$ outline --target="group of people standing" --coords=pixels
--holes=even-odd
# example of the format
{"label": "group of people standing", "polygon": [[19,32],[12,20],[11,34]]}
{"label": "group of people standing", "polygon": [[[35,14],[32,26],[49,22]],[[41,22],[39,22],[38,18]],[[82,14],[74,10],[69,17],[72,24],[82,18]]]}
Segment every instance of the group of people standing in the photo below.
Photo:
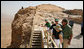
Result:
{"label": "group of people standing", "polygon": [[[60,25],[58,22],[59,22],[59,19],[55,19],[55,24],[53,21],[51,26],[47,19],[46,18],[45,22],[46,22],[45,26],[47,27],[48,31],[52,30],[52,37],[58,48],[68,48],[68,44],[69,46],[73,35],[71,26],[68,24],[68,20],[67,19],[63,19]],[[54,45],[53,46],[54,48]]]}

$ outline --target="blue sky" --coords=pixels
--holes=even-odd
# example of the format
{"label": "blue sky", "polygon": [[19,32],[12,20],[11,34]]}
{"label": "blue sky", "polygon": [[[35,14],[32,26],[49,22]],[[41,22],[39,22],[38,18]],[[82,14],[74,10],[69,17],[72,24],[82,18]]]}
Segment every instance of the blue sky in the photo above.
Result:
{"label": "blue sky", "polygon": [[51,4],[56,5],[62,7],[66,9],[83,9],[83,1],[1,1],[1,14],[6,14],[7,15],[14,16],[15,13],[23,6],[25,8],[29,6],[36,6],[42,4]]}

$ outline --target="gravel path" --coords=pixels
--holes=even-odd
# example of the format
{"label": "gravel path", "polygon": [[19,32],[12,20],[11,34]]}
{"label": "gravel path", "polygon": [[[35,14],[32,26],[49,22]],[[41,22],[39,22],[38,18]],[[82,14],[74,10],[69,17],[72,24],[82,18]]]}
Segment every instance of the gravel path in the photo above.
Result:
{"label": "gravel path", "polygon": [[[79,36],[79,34],[81,33],[81,25],[80,24],[74,24],[74,26],[73,26],[73,37],[71,42],[71,45],[69,45],[69,48],[83,48],[83,36]],[[78,36],[78,37],[77,36]],[[79,37],[79,38],[78,37]]]}

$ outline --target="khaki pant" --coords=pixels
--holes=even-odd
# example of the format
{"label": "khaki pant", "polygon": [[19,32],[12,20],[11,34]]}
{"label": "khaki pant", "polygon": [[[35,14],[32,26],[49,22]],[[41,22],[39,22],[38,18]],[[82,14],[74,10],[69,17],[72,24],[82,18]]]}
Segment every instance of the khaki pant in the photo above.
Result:
{"label": "khaki pant", "polygon": [[64,39],[63,42],[63,48],[68,48],[68,44],[69,40],[68,39]]}

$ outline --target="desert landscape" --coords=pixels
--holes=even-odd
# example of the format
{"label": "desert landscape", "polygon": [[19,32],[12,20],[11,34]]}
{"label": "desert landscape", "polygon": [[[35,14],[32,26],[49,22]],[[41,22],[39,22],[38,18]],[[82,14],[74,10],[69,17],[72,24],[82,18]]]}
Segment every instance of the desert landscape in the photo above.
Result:
{"label": "desert landscape", "polygon": [[[1,48],[6,48],[12,44],[11,42],[16,43],[20,43],[21,42],[22,38],[20,38],[20,40],[17,38],[16,37],[20,37],[18,36],[15,37],[16,34],[18,35],[22,35],[23,33],[27,33],[28,35],[25,34],[25,37],[29,39],[30,39],[30,36],[29,36],[31,32],[30,30],[31,30],[32,25],[35,25],[33,26],[37,25],[37,29],[42,23],[44,26],[45,22],[45,19],[49,19],[47,20],[51,23],[52,20],[53,22],[55,17],[56,18],[60,19],[59,24],[63,18],[67,18],[68,16],[68,14],[61,12],[66,9],[53,5],[49,4],[41,4],[43,5],[39,5],[34,7],[31,6],[27,8],[21,9],[16,13],[14,18],[9,18],[11,17],[5,18],[7,16],[0,16],[4,18],[1,18]],[[81,24],[79,23],[75,23],[73,29],[73,37],[71,43],[71,45],[69,45],[69,48],[83,48],[83,37],[82,36],[78,39],[74,37],[78,36],[81,32]],[[15,33],[15,34],[11,34],[14,33]],[[78,20],[77,22],[79,22]],[[19,40],[20,42],[18,42]],[[50,8],[47,8],[48,7]],[[80,21],[81,23],[81,20]],[[18,30],[20,31],[17,31]],[[28,41],[29,43],[29,40]]]}
{"label": "desert landscape", "polygon": [[9,44],[10,46],[11,38],[11,24],[13,19],[11,18],[5,18],[7,16],[3,16],[4,18],[1,18],[1,48],[6,48]]}

